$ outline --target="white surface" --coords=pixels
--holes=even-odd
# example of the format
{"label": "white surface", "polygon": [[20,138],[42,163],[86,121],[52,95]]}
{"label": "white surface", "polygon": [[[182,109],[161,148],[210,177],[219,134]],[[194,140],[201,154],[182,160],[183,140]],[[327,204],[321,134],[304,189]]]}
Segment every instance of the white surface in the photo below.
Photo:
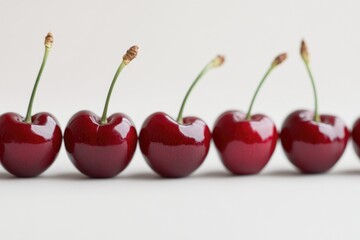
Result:
{"label": "white surface", "polygon": [[[50,29],[55,37],[55,43],[36,96],[34,111],[48,111],[57,116],[63,127],[72,114],[82,109],[89,109],[101,114],[109,84],[124,52],[134,43],[140,46],[139,56],[121,75],[113,94],[109,112],[120,111],[130,115],[139,129],[144,119],[154,111],[164,111],[175,117],[185,92],[200,69],[217,53],[225,54],[228,60],[223,67],[212,71],[199,83],[189,100],[184,114],[201,116],[212,127],[217,115],[228,109],[246,109],[259,80],[274,57],[285,50],[289,53],[289,60],[275,71],[265,84],[255,104],[255,112],[263,112],[271,116],[278,126],[289,112],[298,108],[312,108],[313,100],[311,86],[298,53],[300,40],[304,37],[308,42],[314,73],[319,91],[319,111],[338,114],[350,125],[360,113],[358,105],[360,36],[359,1],[184,1],[0,1],[0,90],[1,112],[13,111],[25,114],[27,103],[43,54],[43,38]],[[0,176],[0,239],[302,239],[359,239],[360,164],[350,145],[337,166],[328,174],[312,176],[299,176],[285,158],[279,145],[270,163],[259,176],[233,177],[227,174],[220,163],[213,146],[206,161],[194,175],[186,179],[164,180],[157,178],[146,165],[138,150],[130,166],[117,178],[106,180],[90,180],[81,176],[70,163],[63,148],[55,164],[39,179],[13,179],[1,169]]]}

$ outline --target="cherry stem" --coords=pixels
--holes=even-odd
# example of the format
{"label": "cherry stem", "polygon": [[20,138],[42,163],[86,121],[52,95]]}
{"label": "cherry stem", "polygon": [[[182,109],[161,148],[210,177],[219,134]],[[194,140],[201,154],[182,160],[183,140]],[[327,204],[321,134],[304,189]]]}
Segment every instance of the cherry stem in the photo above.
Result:
{"label": "cherry stem", "polygon": [[107,118],[107,113],[110,100],[113,89],[115,85],[117,79],[119,75],[125,66],[127,66],[137,55],[138,50],[138,46],[135,45],[128,49],[126,53],[123,57],[123,59],[116,72],[113,79],[108,92],[105,104],[103,111],[102,118],[101,116],[100,124],[106,124],[108,123]]}
{"label": "cherry stem", "polygon": [[106,124],[107,122],[107,116],[108,106],[110,101],[111,95],[117,79],[119,75],[122,70],[126,65],[124,61],[122,61],[117,70],[115,74],[109,89],[106,100],[101,119],[101,124]]}
{"label": "cherry stem", "polygon": [[35,84],[33,88],[29,103],[28,105],[27,112],[26,116],[24,120],[27,123],[32,123],[32,109],[34,100],[36,93],[37,88],[44,68],[46,64],[49,53],[52,45],[53,39],[53,37],[51,33],[47,33],[49,34],[45,37],[45,50],[41,66],[36,79]]}
{"label": "cherry stem", "polygon": [[183,100],[179,111],[178,116],[176,121],[181,124],[183,123],[183,114],[184,108],[186,104],[188,98],[190,94],[195,86],[199,81],[209,70],[222,65],[224,63],[225,59],[223,56],[218,55],[218,56],[208,63],[202,70],[193,82],[192,84],[188,90]]}
{"label": "cherry stem", "polygon": [[254,94],[250,105],[246,116],[246,120],[251,120],[251,113],[253,106],[254,103],[260,89],[270,73],[272,72],[272,70],[284,61],[286,60],[287,56],[286,52],[282,54],[278,55],[273,61],[271,65],[261,80]]}
{"label": "cherry stem", "polygon": [[263,77],[255,92],[255,94],[254,94],[250,105],[246,116],[246,119],[249,120],[251,119],[251,113],[253,106],[254,103],[257,95],[259,91],[266,79],[270,73],[274,68],[274,66],[271,66],[267,71]]}
{"label": "cherry stem", "polygon": [[300,53],[301,55],[310,79],[311,81],[312,86],[313,90],[315,106],[314,111],[314,121],[316,122],[320,122],[320,117],[318,113],[318,100],[315,82],[313,77],[312,72],[310,68],[309,61],[309,56],[307,48],[307,46],[304,40],[301,42],[301,46]]}
{"label": "cherry stem", "polygon": [[310,77],[313,90],[314,96],[315,107],[314,110],[314,118],[315,122],[320,122],[320,117],[318,113],[318,101],[316,87],[315,83],[310,67],[308,63],[305,63],[306,68],[309,76]]}

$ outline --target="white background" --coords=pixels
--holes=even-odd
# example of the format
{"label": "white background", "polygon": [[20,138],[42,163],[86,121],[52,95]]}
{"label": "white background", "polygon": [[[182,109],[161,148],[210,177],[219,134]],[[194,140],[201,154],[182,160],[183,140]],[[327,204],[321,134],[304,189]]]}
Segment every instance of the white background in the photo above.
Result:
{"label": "white background", "polygon": [[[43,39],[48,31],[53,31],[55,42],[35,100],[34,112],[49,111],[58,117],[63,129],[72,114],[85,108],[101,114],[107,91],[114,73],[126,49],[135,43],[140,46],[138,57],[122,73],[114,90],[109,112],[120,111],[130,115],[139,130],[144,119],[154,111],[164,111],[175,118],[185,92],[202,67],[217,54],[226,54],[227,62],[223,67],[209,72],[196,87],[185,109],[185,115],[195,115],[205,119],[212,129],[216,116],[228,109],[246,110],[258,82],[275,56],[286,50],[290,58],[270,76],[256,100],[254,110],[271,116],[279,128],[286,115],[298,108],[313,108],[313,98],[310,82],[298,53],[300,40],[304,37],[308,42],[314,74],[318,88],[320,112],[340,115],[350,127],[360,113],[359,103],[360,5],[358,1],[303,0],[299,1],[194,1],[190,0],[174,1],[117,1],[10,1],[0,0],[0,92],[1,112],[13,111],[25,114],[28,101],[43,54]],[[229,175],[221,164],[213,145],[204,164],[189,178],[173,180],[161,180],[149,169],[138,150],[129,167],[116,178],[105,180],[90,180],[79,174],[69,161],[63,147],[54,165],[40,177],[32,179],[15,179],[0,169],[0,239],[328,239],[359,239],[360,231],[360,164],[350,144],[344,156],[330,173],[319,175],[300,175],[284,156],[280,144],[268,165],[260,175],[237,177]]]}

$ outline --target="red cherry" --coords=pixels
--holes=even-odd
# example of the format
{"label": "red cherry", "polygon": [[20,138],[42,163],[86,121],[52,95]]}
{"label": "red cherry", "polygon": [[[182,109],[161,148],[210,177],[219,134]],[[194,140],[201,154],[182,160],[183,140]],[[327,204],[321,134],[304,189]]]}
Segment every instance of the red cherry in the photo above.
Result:
{"label": "red cherry", "polygon": [[304,173],[320,173],[328,170],[333,167],[342,155],[346,147],[349,136],[349,132],[344,122],[340,119],[334,116],[328,115],[320,115],[320,122],[314,122],[314,112],[303,110],[299,110],[290,114],[283,123],[281,134],[281,142],[287,157],[290,161]]}
{"label": "red cherry", "polygon": [[98,178],[106,178],[116,176],[128,166],[135,152],[137,141],[137,135],[136,130],[132,122],[126,115],[119,113],[114,114],[109,117],[107,124],[100,124],[100,117],[89,111],[80,111],[71,118],[66,128],[64,135],[65,146],[69,157],[78,170],[89,177]]}
{"label": "red cherry", "polygon": [[275,58],[256,90],[252,100],[247,114],[237,111],[228,111],[219,116],[214,126],[213,135],[214,142],[222,162],[226,168],[234,174],[255,174],[261,171],[269,161],[275,149],[278,137],[278,134],[275,125],[269,117],[261,114],[251,115],[251,110],[258,92],[267,77],[272,70],[286,59],[286,54],[282,54]]}
{"label": "red cherry", "polygon": [[281,132],[281,142],[287,157],[298,169],[305,173],[321,173],[327,171],[336,164],[342,155],[346,147],[349,136],[349,132],[344,122],[340,119],[334,116],[328,115],[318,115],[318,105],[317,94],[315,84],[309,64],[309,56],[306,44],[302,40],[300,52],[311,81],[314,94],[315,106],[314,112],[303,110],[299,110],[292,113],[287,117],[283,124]]}
{"label": "red cherry", "polygon": [[354,149],[357,155],[360,157],[360,118],[358,119],[357,119],[353,126],[352,133],[352,140]]}
{"label": "red cherry", "polygon": [[255,174],[261,171],[269,161],[275,149],[278,137],[278,134],[275,126],[271,119],[264,115],[260,114],[253,115],[250,120],[246,120],[246,114],[238,111],[227,111],[220,116],[217,120],[213,132],[213,137],[215,145],[219,153],[221,159],[225,167],[234,174]]}
{"label": "red cherry", "polygon": [[139,141],[141,151],[146,161],[153,170],[162,177],[175,178],[187,176],[196,170],[204,161],[208,153],[211,139],[211,133],[208,127],[204,121],[196,117],[190,117],[182,118],[184,107],[190,93],[196,84],[200,79],[208,70],[223,64],[224,60],[223,56],[218,56],[206,65],[192,84],[183,101],[176,121],[164,113],[159,112],[150,115],[145,121],[140,132]]}
{"label": "red cherry", "polygon": [[211,133],[208,127],[204,121],[196,117],[187,117],[183,119],[184,124],[180,124],[164,113],[159,112],[153,114],[147,118],[143,125],[139,138],[140,138],[140,147],[145,158],[150,167],[157,173],[164,177],[183,177],[189,175],[199,167],[203,162],[208,154],[211,138]]}
{"label": "red cherry", "polygon": [[123,61],[118,68],[110,87],[101,118],[89,111],[80,111],[73,116],[68,123],[64,135],[64,140],[67,153],[72,162],[79,171],[88,177],[97,178],[108,178],[116,176],[126,168],[130,162],[136,149],[137,139],[137,135],[136,130],[130,118],[123,114],[116,113],[107,118],[107,111],[112,91],[116,81],[121,71],[130,61],[137,56],[138,46],[132,46],[123,57]]}
{"label": "red cherry", "polygon": [[24,118],[15,113],[5,113],[0,118],[0,160],[5,169],[12,174],[19,177],[34,177],[45,171],[54,161],[60,149],[62,141],[62,135],[60,127],[56,119],[50,113],[39,113],[33,116],[31,124],[24,122]]}
{"label": "red cherry", "polygon": [[41,67],[38,74],[30,99],[26,116],[25,118],[15,113],[6,113],[0,116],[0,162],[8,172],[18,177],[33,177],[37,176],[46,170],[54,161],[60,149],[62,140],[62,135],[60,127],[55,117],[48,113],[39,113],[33,116],[31,114],[36,91],[53,42],[53,35],[49,32],[45,38],[45,51]]}

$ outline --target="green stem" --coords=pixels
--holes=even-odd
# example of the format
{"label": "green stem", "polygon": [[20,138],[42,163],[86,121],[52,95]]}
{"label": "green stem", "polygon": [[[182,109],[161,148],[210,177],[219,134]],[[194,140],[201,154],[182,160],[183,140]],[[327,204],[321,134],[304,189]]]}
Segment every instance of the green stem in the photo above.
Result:
{"label": "green stem", "polygon": [[178,114],[177,121],[179,123],[183,123],[183,111],[188,98],[191,92],[197,83],[207,71],[213,67],[213,62],[211,62],[207,65],[206,65],[194,81],[187,92],[184,98],[182,103]]}
{"label": "green stem", "polygon": [[314,121],[316,122],[320,122],[320,117],[318,113],[318,101],[316,88],[314,79],[308,62],[304,60],[305,65],[309,76],[310,78],[313,90],[315,106],[314,113]]}
{"label": "green stem", "polygon": [[32,91],[31,97],[29,102],[26,116],[24,121],[28,123],[30,123],[32,122],[31,118],[32,108],[36,92],[43,70],[46,64],[47,60],[50,50],[50,48],[46,47],[45,48],[45,52],[44,54],[42,63],[36,79],[36,81]]}
{"label": "green stem", "polygon": [[110,87],[108,93],[105,104],[100,124],[106,124],[107,122],[107,115],[108,107],[112,92],[117,79],[119,75],[122,70],[126,65],[126,64],[123,60],[122,62],[119,66],[115,74]]}
{"label": "green stem", "polygon": [[253,106],[254,103],[257,95],[261,87],[272,70],[273,70],[275,66],[276,65],[272,64],[263,77],[255,92],[255,94],[254,94],[250,105],[247,113],[246,118],[247,120],[251,120],[251,113]]}

